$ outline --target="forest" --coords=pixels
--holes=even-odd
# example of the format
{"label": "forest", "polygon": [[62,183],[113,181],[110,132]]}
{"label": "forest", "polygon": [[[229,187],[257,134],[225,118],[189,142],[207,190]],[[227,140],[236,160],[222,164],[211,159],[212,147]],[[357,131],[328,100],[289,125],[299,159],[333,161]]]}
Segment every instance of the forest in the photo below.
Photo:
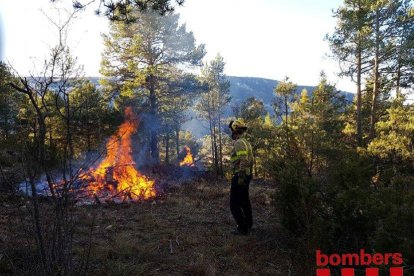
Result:
{"label": "forest", "polygon": [[[178,0],[97,0],[86,3],[76,1],[64,24],[54,24],[59,36],[34,75],[23,75],[3,61],[0,66],[0,275],[239,275],[314,275],[317,268],[315,257],[316,249],[328,254],[357,253],[362,249],[371,253],[401,253],[405,276],[414,271],[414,6],[412,0],[346,0],[331,13],[337,23],[324,38],[329,44],[329,57],[340,64],[340,76],[354,81],[355,93],[351,99],[334,86],[323,71],[312,89],[302,89],[287,76],[274,87],[271,103],[252,96],[232,106],[225,58],[218,53],[213,60],[205,61],[206,49],[204,44],[197,44],[195,35],[180,23],[176,8],[186,2]],[[234,225],[228,204],[232,166],[230,156],[233,145],[228,123],[240,117],[249,127],[245,136],[252,146],[254,165],[250,194],[254,218],[254,231],[247,237],[232,236],[230,232]],[[103,36],[103,49],[99,81],[94,81],[82,71],[82,61],[74,57],[66,41],[72,18],[94,3],[100,2],[95,15],[105,17],[110,23],[110,31]],[[201,138],[182,126],[194,117],[202,122],[207,134]],[[340,275],[341,266],[331,266],[331,275]],[[378,270],[388,273],[389,265],[377,265]],[[355,270],[363,271],[366,267],[358,265]]]}

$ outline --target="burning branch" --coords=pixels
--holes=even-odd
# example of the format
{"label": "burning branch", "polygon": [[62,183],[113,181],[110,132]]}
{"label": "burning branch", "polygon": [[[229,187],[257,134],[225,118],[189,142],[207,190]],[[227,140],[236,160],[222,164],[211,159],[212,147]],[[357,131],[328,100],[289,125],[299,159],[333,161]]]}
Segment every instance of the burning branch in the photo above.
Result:
{"label": "burning branch", "polygon": [[180,162],[180,165],[181,167],[184,166],[194,167],[195,166],[194,161],[194,159],[191,153],[191,151],[189,147],[188,146],[184,146],[185,152],[186,150],[186,155],[183,160],[183,161]]}

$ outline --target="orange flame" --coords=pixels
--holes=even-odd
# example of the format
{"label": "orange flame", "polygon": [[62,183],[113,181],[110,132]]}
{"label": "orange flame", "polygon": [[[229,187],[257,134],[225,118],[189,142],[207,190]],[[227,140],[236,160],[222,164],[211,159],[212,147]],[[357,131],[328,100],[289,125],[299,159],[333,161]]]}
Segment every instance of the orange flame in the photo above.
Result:
{"label": "orange flame", "polygon": [[125,108],[125,121],[118,129],[117,133],[111,136],[106,144],[107,154],[104,160],[94,169],[90,169],[88,173],[81,175],[81,177],[89,182],[89,188],[92,194],[99,196],[109,190],[112,197],[118,197],[131,200],[148,199],[155,196],[156,192],[154,186],[154,181],[149,179],[141,174],[135,167],[135,163],[132,156],[131,136],[137,131],[138,125],[138,120],[131,107]]}
{"label": "orange flame", "polygon": [[190,148],[188,146],[184,146],[184,147],[186,151],[186,155],[183,160],[183,161],[180,162],[180,166],[189,166],[193,167],[194,165],[194,160],[192,155],[191,152]]}

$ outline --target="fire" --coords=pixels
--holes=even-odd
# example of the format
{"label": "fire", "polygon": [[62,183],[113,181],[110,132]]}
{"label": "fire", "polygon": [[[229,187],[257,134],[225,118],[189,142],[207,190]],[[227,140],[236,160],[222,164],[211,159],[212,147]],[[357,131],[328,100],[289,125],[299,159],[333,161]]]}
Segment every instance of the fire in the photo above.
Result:
{"label": "fire", "polygon": [[88,188],[92,194],[100,198],[101,196],[108,197],[108,191],[111,198],[117,197],[126,200],[133,200],[148,199],[155,196],[156,192],[154,186],[154,181],[141,174],[135,167],[136,164],[133,159],[132,154],[131,136],[137,131],[138,125],[138,120],[131,107],[125,108],[125,122],[121,124],[116,133],[110,137],[106,145],[107,155],[95,169],[91,169],[80,177],[89,183]]}
{"label": "fire", "polygon": [[180,166],[189,166],[193,167],[194,165],[194,160],[192,155],[191,152],[190,148],[188,146],[184,146],[184,147],[186,151],[186,155],[183,160],[183,161],[180,162]]}

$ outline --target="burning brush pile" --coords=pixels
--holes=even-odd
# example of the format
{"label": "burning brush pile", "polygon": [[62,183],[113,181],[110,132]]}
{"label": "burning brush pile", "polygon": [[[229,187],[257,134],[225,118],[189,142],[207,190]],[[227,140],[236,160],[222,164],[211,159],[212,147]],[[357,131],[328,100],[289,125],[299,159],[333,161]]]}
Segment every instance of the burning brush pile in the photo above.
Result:
{"label": "burning brush pile", "polygon": [[[154,179],[158,179],[157,186],[161,190],[172,185],[171,183],[179,182],[201,176],[189,147],[185,145],[179,157],[180,161],[178,166],[154,166],[145,175],[138,170],[132,154],[133,150],[132,145],[132,136],[137,132],[139,123],[137,116],[133,112],[131,107],[125,108],[125,120],[119,127],[116,133],[109,138],[106,144],[106,155],[97,166],[94,166],[87,169],[81,169],[73,185],[68,188],[68,182],[62,180],[52,185],[52,190],[46,180],[40,181],[36,187],[37,194],[42,196],[59,195],[61,191],[68,190],[73,194],[79,205],[88,204],[113,202],[115,203],[130,202],[150,199],[157,195]],[[24,193],[31,195],[27,183],[20,184],[20,190]]]}
{"label": "burning brush pile", "polygon": [[111,200],[115,202],[135,201],[152,198],[156,195],[155,185],[155,181],[148,178],[140,173],[136,168],[136,164],[132,156],[132,142],[131,138],[133,134],[137,132],[138,126],[138,120],[131,107],[125,108],[125,121],[118,129],[117,133],[110,137],[106,145],[107,155],[96,168],[92,168],[85,172],[80,174],[79,180],[87,185],[82,185],[87,194],[91,196],[97,201],[104,200]]}

